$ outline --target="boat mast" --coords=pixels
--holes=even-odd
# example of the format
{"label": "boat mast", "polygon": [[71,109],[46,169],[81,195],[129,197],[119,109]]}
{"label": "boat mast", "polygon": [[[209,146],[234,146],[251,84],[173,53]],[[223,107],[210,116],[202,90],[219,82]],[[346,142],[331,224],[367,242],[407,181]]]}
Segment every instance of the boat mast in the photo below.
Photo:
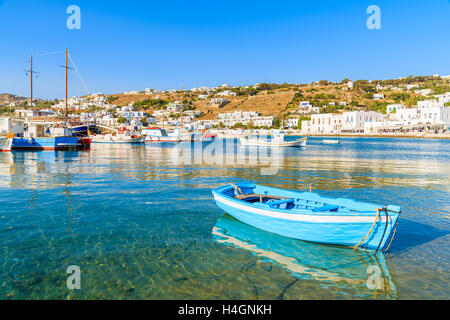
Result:
{"label": "boat mast", "polygon": [[30,107],[33,112],[33,80],[32,82],[33,76],[33,57],[31,53],[30,58]]}
{"label": "boat mast", "polygon": [[68,51],[66,48],[65,53],[65,116],[67,119],[68,115]]}
{"label": "boat mast", "polygon": [[180,115],[181,115],[180,123],[181,129],[181,134],[183,131],[183,117],[184,101],[184,95],[183,86],[181,83],[181,96],[182,94],[181,101],[181,111]]}

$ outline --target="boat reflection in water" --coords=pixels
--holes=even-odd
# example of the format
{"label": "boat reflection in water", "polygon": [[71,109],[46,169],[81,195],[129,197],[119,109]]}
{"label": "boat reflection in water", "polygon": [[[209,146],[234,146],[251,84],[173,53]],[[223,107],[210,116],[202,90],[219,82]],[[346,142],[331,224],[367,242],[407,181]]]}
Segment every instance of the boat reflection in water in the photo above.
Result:
{"label": "boat reflection in water", "polygon": [[369,298],[398,299],[398,292],[388,265],[387,257],[382,253],[375,254],[371,251],[362,249],[356,250],[349,248],[306,242],[288,238],[260,230],[239,221],[226,214],[218,219],[212,231],[214,242],[246,250],[260,258],[286,270],[295,278],[320,281],[323,286],[331,290],[334,285],[339,291],[345,287],[357,291],[355,298]]}

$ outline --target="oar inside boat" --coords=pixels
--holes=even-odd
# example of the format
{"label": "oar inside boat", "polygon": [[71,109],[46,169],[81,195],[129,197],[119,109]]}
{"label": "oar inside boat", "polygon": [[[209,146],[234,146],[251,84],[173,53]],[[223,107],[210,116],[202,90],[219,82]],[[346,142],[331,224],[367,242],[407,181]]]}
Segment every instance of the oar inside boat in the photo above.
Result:
{"label": "oar inside boat", "polygon": [[[322,197],[316,193],[292,191],[248,183],[240,183],[223,186],[213,190],[214,197],[219,207],[237,219],[241,221],[264,230],[297,239],[315,242],[362,247],[373,249],[383,249],[396,224],[400,211],[400,207],[391,205],[387,206],[365,202],[361,202],[350,199]],[[385,214],[380,214],[380,208],[385,208]]]}

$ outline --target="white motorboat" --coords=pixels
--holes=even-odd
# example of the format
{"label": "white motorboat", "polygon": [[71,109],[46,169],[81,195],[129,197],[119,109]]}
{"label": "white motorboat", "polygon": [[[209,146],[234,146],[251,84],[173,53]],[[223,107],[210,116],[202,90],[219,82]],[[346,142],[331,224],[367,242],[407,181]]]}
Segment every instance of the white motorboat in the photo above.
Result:
{"label": "white motorboat", "polygon": [[268,138],[255,136],[248,136],[240,138],[241,145],[246,146],[256,146],[277,147],[305,147],[307,142],[307,137],[296,140],[290,141],[286,141],[284,138],[284,134],[278,133],[279,134],[274,134]]}
{"label": "white motorboat", "polygon": [[144,143],[145,135],[138,135],[131,132],[127,130],[122,130],[115,133],[99,134],[90,136],[91,140],[92,138],[92,143]]}
{"label": "white motorboat", "polygon": [[341,142],[338,140],[324,139],[322,142],[326,144],[338,144]]}
{"label": "white motorboat", "polygon": [[192,141],[192,133],[187,133],[183,134],[180,129],[176,129],[173,131],[168,133],[165,129],[157,128],[144,128],[141,132],[145,137],[145,142],[175,142],[188,141]]}

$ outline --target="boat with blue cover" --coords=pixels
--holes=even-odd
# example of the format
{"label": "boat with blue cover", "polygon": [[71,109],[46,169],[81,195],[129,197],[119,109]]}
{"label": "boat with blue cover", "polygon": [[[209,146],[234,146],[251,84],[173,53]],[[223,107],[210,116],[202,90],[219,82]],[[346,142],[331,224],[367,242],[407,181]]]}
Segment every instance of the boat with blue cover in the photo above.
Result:
{"label": "boat with blue cover", "polygon": [[344,198],[335,198],[323,197],[316,193],[293,191],[249,183],[227,184],[212,191],[213,195],[218,206],[233,217],[243,222],[258,228],[287,237],[306,241],[330,244],[349,246],[378,250],[388,250],[393,238],[401,208],[392,204],[387,206]]}
{"label": "boat with blue cover", "polygon": [[67,150],[80,148],[79,139],[73,135],[70,129],[61,126],[55,127],[53,123],[44,123],[46,122],[39,123],[29,122],[25,132],[18,134],[16,134],[12,140],[12,150],[32,150],[36,151],[45,150]]}

